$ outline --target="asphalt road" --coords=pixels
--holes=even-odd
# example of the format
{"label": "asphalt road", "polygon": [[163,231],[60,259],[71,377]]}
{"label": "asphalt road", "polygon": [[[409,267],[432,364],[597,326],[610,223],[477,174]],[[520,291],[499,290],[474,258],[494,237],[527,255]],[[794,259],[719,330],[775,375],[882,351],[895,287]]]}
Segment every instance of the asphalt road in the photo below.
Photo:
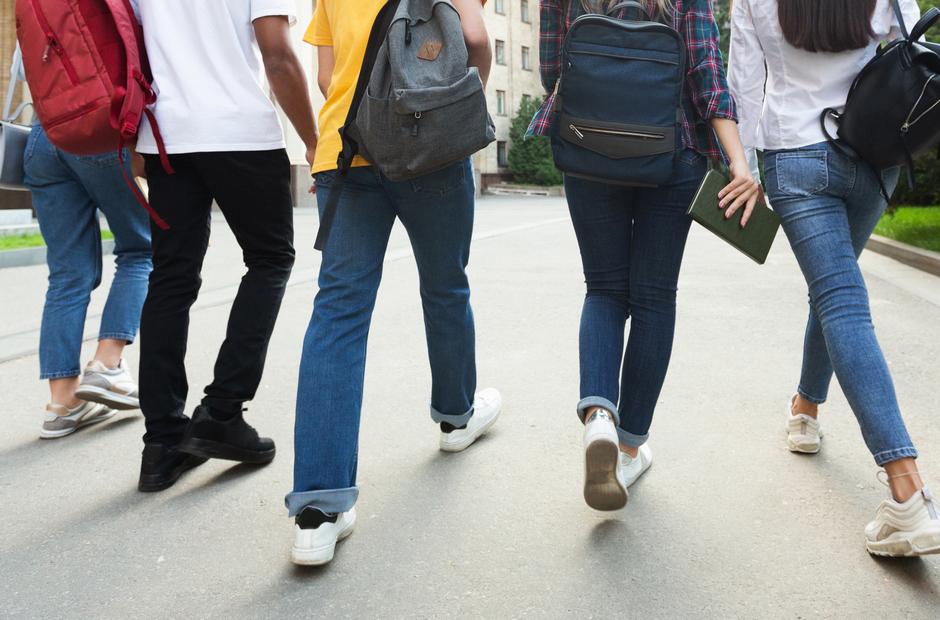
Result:
{"label": "asphalt road", "polygon": [[[573,410],[578,396],[577,331],[583,284],[575,241],[562,200],[552,199],[486,199],[479,204],[472,268],[481,385],[501,388],[506,408],[490,435],[461,455],[439,453],[436,428],[427,415],[429,381],[415,267],[401,230],[392,241],[371,337],[362,428],[358,527],[326,569],[297,569],[288,562],[292,526],[281,501],[291,482],[293,406],[300,346],[315,292],[314,214],[298,212],[298,262],[270,350],[263,383],[248,419],[278,442],[279,458],[263,470],[212,461],[158,496],[136,493],[142,421],[138,414],[123,414],[100,427],[49,443],[37,439],[46,394],[35,353],[45,274],[43,266],[0,271],[0,388],[0,616],[13,618],[564,617],[691,618],[940,617],[940,559],[874,560],[865,551],[861,532],[884,493],[853,416],[836,385],[821,419],[827,436],[818,457],[793,456],[784,448],[784,405],[798,378],[806,288],[782,235],[766,265],[759,268],[699,229],[692,235],[680,285],[680,317],[673,363],[652,429],[653,469],[635,486],[627,509],[610,515],[591,511],[581,499],[580,429]],[[922,465],[940,492],[940,280],[878,256],[863,257],[878,332],[892,367],[908,425],[922,453]],[[238,250],[223,222],[217,219],[205,271],[203,296],[193,314],[188,361],[193,407],[208,379],[240,271]],[[99,293],[90,311],[89,336],[104,300]],[[137,368],[137,348],[130,348],[128,361]]]}

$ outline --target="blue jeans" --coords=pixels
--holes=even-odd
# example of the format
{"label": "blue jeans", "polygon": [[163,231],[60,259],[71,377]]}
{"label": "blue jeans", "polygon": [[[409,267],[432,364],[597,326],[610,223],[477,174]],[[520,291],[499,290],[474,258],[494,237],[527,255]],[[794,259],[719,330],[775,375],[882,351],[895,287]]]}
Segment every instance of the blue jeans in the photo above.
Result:
{"label": "blue jeans", "polygon": [[38,124],[30,135],[25,154],[25,181],[32,193],[33,204],[47,248],[49,283],[42,319],[39,352],[42,380],[80,376],[80,358],[85,320],[91,292],[100,285],[102,273],[102,247],[98,211],[105,215],[115,240],[116,270],[101,320],[98,338],[133,342],[138,332],[141,309],[147,292],[151,263],[150,229],[147,213],[126,185],[116,153],[93,156],[75,156],[60,151],[50,143]]}
{"label": "blue jeans", "polygon": [[[892,379],[874,331],[866,286],[857,259],[886,208],[876,173],[867,165],[844,155],[826,142],[793,150],[771,151],[766,154],[767,193],[775,211],[781,215],[783,227],[809,287],[810,311],[804,341],[803,364],[798,393],[813,403],[825,402],[834,371],[857,418],[865,441],[878,466],[905,457],[917,456],[902,419]],[[892,192],[898,181],[898,168],[882,173],[883,184]]]}
{"label": "blue jeans", "polygon": [[[432,420],[460,427],[470,419],[476,386],[475,335],[466,268],[468,263],[474,216],[473,180],[469,160],[409,182],[391,182],[371,167],[354,168],[349,174],[327,247],[323,255],[313,313],[304,342],[299,377],[295,429],[294,486],[285,503],[293,516],[309,505],[327,513],[347,512],[355,503],[359,494],[356,485],[359,429],[368,335],[388,241],[396,218],[401,220],[409,236],[418,267],[432,382],[430,410]],[[336,175],[331,172],[316,175],[317,199],[322,213]]]}
{"label": "blue jeans", "polygon": [[[680,154],[671,184],[656,188],[636,188],[613,185],[566,176],[565,186],[569,209],[580,248],[587,289],[580,325],[580,401],[576,410],[583,421],[587,408],[601,405],[616,417],[621,444],[638,447],[647,441],[655,407],[663,385],[671,356],[675,328],[677,285],[684,251],[691,223],[687,210],[707,170],[707,159],[688,149]],[[624,349],[625,329],[628,318],[632,318],[627,345]]]}

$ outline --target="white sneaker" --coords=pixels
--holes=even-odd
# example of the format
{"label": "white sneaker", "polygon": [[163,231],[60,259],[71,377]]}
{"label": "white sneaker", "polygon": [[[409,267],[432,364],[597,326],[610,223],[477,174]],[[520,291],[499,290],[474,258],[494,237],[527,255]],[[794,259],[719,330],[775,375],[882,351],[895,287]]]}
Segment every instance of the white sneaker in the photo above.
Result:
{"label": "white sneaker", "polygon": [[589,506],[597,510],[610,511],[623,508],[628,500],[627,486],[622,477],[622,471],[619,465],[619,439],[612,414],[604,409],[598,409],[586,420],[583,438],[585,454],[585,470],[584,499]]}
{"label": "white sneaker", "polygon": [[128,410],[139,409],[138,388],[122,359],[117,369],[110,369],[97,360],[93,360],[86,366],[80,385],[76,391],[76,398],[105,405],[113,409]]}
{"label": "white sneaker", "polygon": [[621,471],[621,478],[627,488],[633,485],[640,476],[641,476],[650,468],[652,460],[652,454],[651,449],[648,444],[644,444],[638,448],[637,456],[635,458],[631,457],[626,453],[621,451],[620,456],[619,467]]}
{"label": "white sneaker", "polygon": [[473,409],[474,413],[467,423],[465,428],[454,430],[449,433],[441,432],[440,441],[440,450],[448,452],[462,452],[490,429],[499,417],[501,410],[501,396],[498,390],[491,388],[487,388],[476,394]]}
{"label": "white sneaker", "polygon": [[786,425],[788,449],[792,452],[810,454],[815,454],[819,452],[822,435],[818,420],[806,414],[792,414],[792,406],[793,398],[787,406],[787,421]]}
{"label": "white sneaker", "polygon": [[346,538],[352,533],[356,522],[356,510],[354,506],[350,511],[339,514],[335,523],[325,522],[313,529],[303,529],[295,522],[294,529],[295,536],[291,554],[291,560],[294,564],[308,566],[317,566],[327,564],[333,559],[337,542]]}
{"label": "white sneaker", "polygon": [[865,529],[867,551],[875,555],[895,557],[908,557],[940,553],[940,507],[928,489],[925,487],[902,504],[890,498],[882,502],[878,508],[874,519]]}
{"label": "white sneaker", "polygon": [[72,434],[80,428],[106,420],[114,416],[118,412],[96,403],[85,402],[71,410],[64,406],[52,403],[46,406],[45,416],[40,435],[41,439],[51,439],[63,437]]}

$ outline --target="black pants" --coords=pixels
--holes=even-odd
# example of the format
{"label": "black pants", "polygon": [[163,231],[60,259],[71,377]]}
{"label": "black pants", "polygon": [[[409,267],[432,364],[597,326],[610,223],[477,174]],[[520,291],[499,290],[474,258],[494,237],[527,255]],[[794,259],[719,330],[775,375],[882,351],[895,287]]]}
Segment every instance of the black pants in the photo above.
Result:
{"label": "black pants", "polygon": [[153,270],[141,320],[140,400],[146,423],[145,441],[172,445],[179,441],[189,421],[184,412],[188,390],[184,359],[186,354],[190,309],[200,290],[202,265],[209,241],[211,205],[216,201],[241,247],[247,272],[243,277],[229,316],[226,336],[217,357],[213,382],[205,390],[204,404],[221,412],[238,413],[246,401],[252,400],[260,382],[267,349],[294,260],[292,201],[290,191],[290,166],[285,150],[272,151],[186,154],[169,156],[176,174],[168,175],[155,155],[146,158],[151,205],[171,226],[166,232],[152,224]]}

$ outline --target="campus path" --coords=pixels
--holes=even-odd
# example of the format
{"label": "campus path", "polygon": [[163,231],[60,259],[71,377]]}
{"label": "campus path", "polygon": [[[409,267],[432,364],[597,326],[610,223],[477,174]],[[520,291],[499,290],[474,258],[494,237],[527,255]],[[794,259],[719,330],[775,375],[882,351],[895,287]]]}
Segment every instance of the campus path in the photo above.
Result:
{"label": "campus path", "polygon": [[[798,372],[805,299],[802,278],[782,236],[766,266],[758,267],[698,229],[691,238],[680,286],[680,320],[673,362],[652,432],[653,468],[634,489],[627,509],[611,515],[590,511],[581,500],[580,432],[573,410],[578,394],[576,341],[582,284],[576,246],[563,202],[553,199],[486,199],[479,206],[472,265],[481,386],[499,386],[506,402],[502,418],[489,436],[461,455],[442,454],[426,409],[429,382],[414,264],[400,229],[391,244],[372,334],[362,431],[358,528],[326,569],[300,570],[287,563],[292,529],[281,501],[291,482],[293,405],[300,346],[314,295],[316,218],[310,210],[297,213],[299,260],[272,343],[264,380],[248,419],[278,441],[279,457],[264,470],[212,461],[160,495],[136,493],[142,423],[138,414],[121,415],[105,425],[53,443],[36,439],[45,398],[34,354],[0,363],[0,618],[558,617],[680,618],[937,617],[940,612],[940,559],[891,561],[871,559],[862,545],[862,529],[883,493],[853,417],[837,387],[822,419],[826,433],[823,452],[814,458],[791,455],[784,448],[783,409]],[[895,375],[906,419],[923,453],[922,465],[940,492],[940,281],[878,256],[864,257],[878,331]],[[206,265],[203,297],[192,317],[189,364],[193,406],[210,373],[240,269],[238,252],[224,223],[217,220]],[[46,270],[36,267],[0,271],[0,358],[34,351]],[[90,314],[100,313],[100,294]],[[136,346],[128,359],[137,368]]]}

